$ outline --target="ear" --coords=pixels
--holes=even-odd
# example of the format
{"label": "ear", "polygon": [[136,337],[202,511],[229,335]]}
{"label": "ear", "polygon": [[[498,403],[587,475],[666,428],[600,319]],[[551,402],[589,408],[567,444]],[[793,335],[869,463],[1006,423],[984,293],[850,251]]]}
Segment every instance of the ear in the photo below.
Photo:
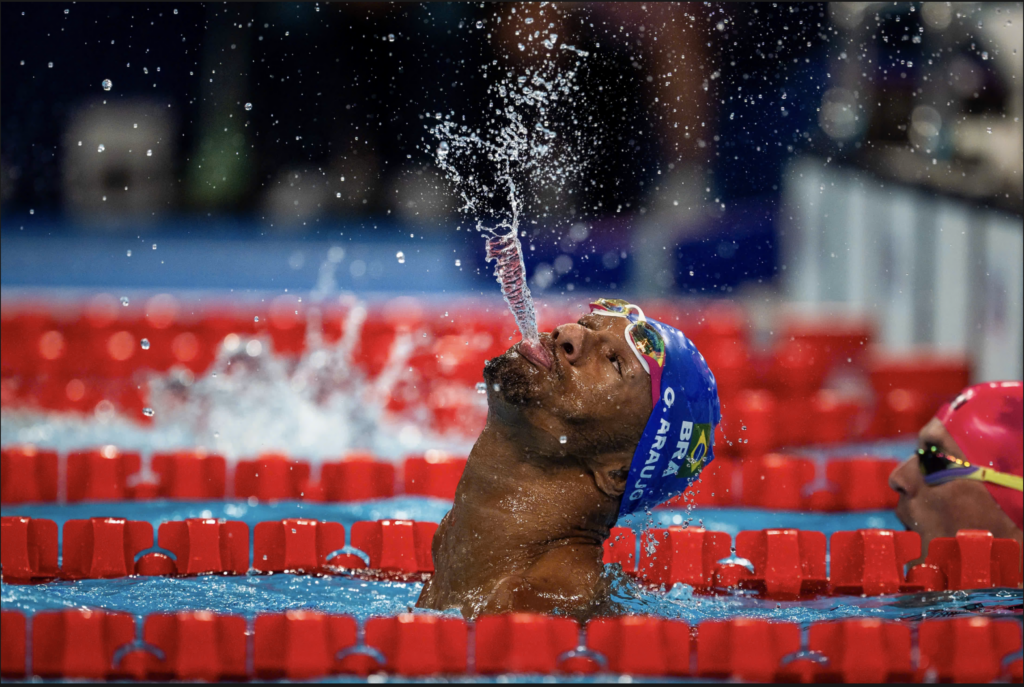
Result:
{"label": "ear", "polygon": [[603,493],[613,498],[619,498],[624,494],[626,481],[628,476],[628,468],[608,467],[600,467],[593,470],[594,479],[597,486]]}

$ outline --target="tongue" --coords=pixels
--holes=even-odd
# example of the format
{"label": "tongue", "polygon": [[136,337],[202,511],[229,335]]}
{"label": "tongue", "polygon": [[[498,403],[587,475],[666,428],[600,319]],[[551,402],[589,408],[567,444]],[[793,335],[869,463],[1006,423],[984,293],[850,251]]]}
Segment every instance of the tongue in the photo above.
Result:
{"label": "tongue", "polygon": [[549,351],[545,346],[538,341],[532,341],[524,339],[519,346],[519,350],[527,359],[544,368],[550,370],[553,362]]}

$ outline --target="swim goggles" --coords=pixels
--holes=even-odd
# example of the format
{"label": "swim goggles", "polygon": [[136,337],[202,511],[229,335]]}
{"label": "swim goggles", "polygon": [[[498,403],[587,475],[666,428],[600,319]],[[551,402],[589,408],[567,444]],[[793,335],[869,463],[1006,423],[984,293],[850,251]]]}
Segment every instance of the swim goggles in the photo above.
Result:
{"label": "swim goggles", "polygon": [[[640,307],[620,299],[610,299],[602,298],[590,304],[590,312],[599,315],[625,318],[630,319],[630,324],[626,328],[625,333],[627,342],[647,373],[651,374],[650,362],[654,362],[658,368],[663,368],[665,363],[666,347],[665,341],[660,333],[649,323]],[[636,316],[635,320],[629,317],[635,312]]]}
{"label": "swim goggles", "polygon": [[990,483],[1019,491],[1024,491],[1024,477],[1018,476],[979,466],[939,451],[937,447],[918,449],[919,467],[926,484],[933,486],[957,479],[969,479]]}

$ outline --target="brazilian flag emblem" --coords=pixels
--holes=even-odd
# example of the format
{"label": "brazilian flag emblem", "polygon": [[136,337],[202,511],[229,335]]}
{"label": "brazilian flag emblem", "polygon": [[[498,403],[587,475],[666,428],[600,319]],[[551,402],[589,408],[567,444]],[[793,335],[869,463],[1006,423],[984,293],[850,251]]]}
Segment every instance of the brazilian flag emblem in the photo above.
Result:
{"label": "brazilian flag emblem", "polygon": [[705,464],[705,460],[710,452],[713,428],[711,424],[695,424],[692,430],[689,447],[686,453],[685,460],[680,467],[677,477],[684,478],[694,478],[699,475]]}

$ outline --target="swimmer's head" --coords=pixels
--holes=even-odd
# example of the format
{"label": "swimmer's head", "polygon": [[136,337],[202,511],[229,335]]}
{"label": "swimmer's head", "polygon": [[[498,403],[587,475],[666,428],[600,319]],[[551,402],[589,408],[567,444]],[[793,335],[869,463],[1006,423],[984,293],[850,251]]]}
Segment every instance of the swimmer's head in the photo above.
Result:
{"label": "swimmer's head", "polygon": [[1019,537],[1024,523],[1021,487],[1021,479],[1024,463],[1024,403],[1021,382],[991,382],[968,387],[955,399],[941,408],[936,415],[919,433],[917,450],[891,474],[890,485],[900,496],[896,513],[907,528],[921,534],[924,549],[934,537],[953,537],[959,529],[982,529],[991,531],[996,537]]}
{"label": "swimmer's head", "polygon": [[558,326],[549,334],[542,334],[539,346],[523,342],[486,364],[485,372],[491,416],[515,435],[527,454],[579,462],[592,468],[597,486],[609,496],[622,497],[620,514],[651,507],[682,492],[713,457],[713,435],[720,416],[715,380],[702,356],[680,330],[645,317],[640,308],[622,301],[603,299],[591,305],[591,312],[574,323]]}

